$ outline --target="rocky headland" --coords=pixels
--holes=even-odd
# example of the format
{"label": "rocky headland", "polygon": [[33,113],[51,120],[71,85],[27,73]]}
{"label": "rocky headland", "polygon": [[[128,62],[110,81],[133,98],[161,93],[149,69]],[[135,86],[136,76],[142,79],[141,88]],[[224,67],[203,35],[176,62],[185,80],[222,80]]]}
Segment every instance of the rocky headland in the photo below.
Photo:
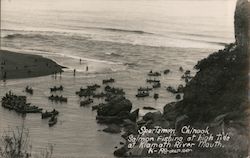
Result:
{"label": "rocky headland", "polygon": [[[183,91],[183,99],[180,101],[167,104],[164,108],[163,113],[157,112],[151,112],[146,114],[141,120],[134,122],[125,123],[123,137],[126,141],[125,145],[114,152],[115,155],[121,157],[205,157],[203,158],[210,157],[226,158],[235,157],[247,157],[248,155],[249,142],[248,131],[249,123],[248,119],[249,109],[249,101],[248,97],[249,83],[249,35],[250,3],[246,0],[238,0],[235,13],[235,43],[229,44],[222,50],[213,53],[206,58],[198,62],[195,66],[197,73],[186,85]],[[216,133],[220,132],[224,133],[228,133],[231,138],[224,146],[223,148],[204,149],[199,149],[194,146],[193,152],[186,154],[160,154],[158,153],[148,154],[147,150],[140,148],[137,143],[132,149],[128,147],[128,137],[130,134],[139,135],[137,130],[144,126],[151,129],[157,126],[165,129],[170,128],[176,129],[177,133],[184,125],[189,125],[193,127],[200,128],[210,127],[210,133]],[[156,138],[158,135],[151,135]]]}

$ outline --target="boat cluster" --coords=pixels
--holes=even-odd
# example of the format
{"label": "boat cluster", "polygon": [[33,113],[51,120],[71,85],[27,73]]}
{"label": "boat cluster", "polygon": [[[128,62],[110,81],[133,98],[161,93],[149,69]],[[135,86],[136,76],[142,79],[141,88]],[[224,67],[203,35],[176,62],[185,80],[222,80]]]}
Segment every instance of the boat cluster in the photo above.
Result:
{"label": "boat cluster", "polygon": [[[104,98],[105,102],[98,105],[92,106],[92,110],[101,110],[100,106],[104,108],[107,103],[115,103],[117,100],[117,98],[123,98],[119,100],[126,100],[124,96],[125,94],[124,90],[121,88],[112,87],[111,84],[115,83],[115,79],[110,78],[102,81],[103,86],[96,84],[86,86],[86,88],[79,88],[81,89],[75,93],[80,97],[80,106],[86,106],[94,103],[94,99]],[[54,126],[57,122],[57,117],[59,113],[58,111],[54,109],[52,111],[48,111],[42,112],[43,109],[36,106],[31,106],[31,104],[26,102],[26,96],[18,96],[14,94],[10,91],[2,98],[2,106],[7,109],[17,111],[15,112],[23,114],[30,113],[41,113],[41,118],[44,119],[49,118],[49,126]],[[151,86],[143,87],[138,87],[136,97],[141,98],[150,96],[150,91],[161,87],[161,82],[159,78],[162,74],[161,72],[156,72],[150,71],[147,75],[150,77],[145,81]],[[53,102],[58,102],[60,103],[69,101],[59,93],[65,89],[61,84],[60,86],[54,86],[50,88],[51,95],[47,98]],[[181,99],[180,93],[183,93],[184,89],[184,85],[180,85],[176,88],[169,86],[167,87],[167,91],[172,92],[170,93],[176,94],[176,99]],[[192,78],[191,73],[188,69],[184,73],[182,77],[187,82]],[[33,89],[29,86],[25,87],[25,92],[30,93],[28,94],[33,94]],[[159,94],[154,93],[153,97],[155,100],[159,98]],[[167,74],[171,72],[168,69],[163,71],[163,74]],[[183,72],[184,71],[182,67],[180,67],[179,71]],[[144,109],[152,109],[150,107]],[[101,91],[96,91],[101,88]],[[81,98],[84,97],[84,99]]]}
{"label": "boat cluster", "polygon": [[[13,110],[18,113],[20,114],[35,113],[39,113],[41,114],[41,118],[44,119],[49,118],[49,119],[48,123],[50,127],[56,124],[57,122],[57,116],[59,113],[58,111],[54,109],[51,111],[47,111],[43,112],[43,109],[38,107],[38,106],[31,105],[31,103],[27,103],[27,97],[25,96],[20,96],[16,95],[10,91],[7,93],[6,93],[4,97],[2,97],[1,103],[3,107],[9,110]],[[60,96],[55,96],[51,95],[49,98],[54,100],[63,101],[65,100],[65,98]],[[32,87],[28,86],[26,86],[25,91],[30,94],[33,94],[33,90]],[[54,87],[52,91],[50,92],[55,91],[63,89],[61,85],[60,87]]]}
{"label": "boat cluster", "polygon": [[49,119],[48,123],[50,127],[56,124],[57,122],[57,116],[59,113],[57,110],[53,109],[53,110],[49,112],[50,111],[45,110],[47,111],[41,113],[41,118],[44,119],[49,118]]}
{"label": "boat cluster", "polygon": [[[86,87],[88,88],[83,88],[81,87],[79,91],[76,92],[76,96],[77,95],[80,97],[88,97],[93,96],[96,94],[94,93],[98,88],[102,87],[100,85],[96,84],[92,85]],[[94,96],[96,97],[99,98],[97,97],[102,97],[101,94]]]}
{"label": "boat cluster", "polygon": [[64,89],[62,85],[58,86],[59,87],[55,86],[50,88],[50,92],[53,93],[53,94],[51,94],[48,98],[50,101],[58,103],[59,102],[60,103],[67,102],[68,101],[66,97],[64,97],[61,95],[59,95],[55,94],[57,91],[63,91],[63,89]]}
{"label": "boat cluster", "polygon": [[[154,72],[151,70],[147,75],[151,78],[146,79],[146,82],[152,86],[148,87],[141,87],[137,89],[137,94],[135,95],[137,98],[141,98],[150,96],[150,91],[152,91],[154,89],[160,88],[161,86],[161,82],[159,78],[162,74],[161,72]],[[166,89],[167,91],[171,93],[176,94],[176,98],[177,100],[181,99],[181,97],[180,93],[183,93],[184,89],[184,87],[181,83],[177,88],[173,88],[172,86],[168,86]],[[191,75],[191,71],[189,70],[187,70],[184,72],[184,69],[181,67],[180,66],[179,71],[185,73],[182,75],[181,79],[184,79],[187,84],[193,77]],[[167,75],[168,74],[171,72],[169,69],[167,69],[163,71],[163,74]],[[153,97],[155,98],[153,99],[158,99],[160,94],[154,93]],[[150,77],[154,77],[153,79]]]}
{"label": "boat cluster", "polygon": [[[151,85],[152,88],[146,87],[142,87],[138,88],[137,93],[135,96],[138,98],[141,98],[150,96],[150,91],[153,91],[151,90],[159,88],[161,87],[161,83],[159,79],[157,79],[155,78],[161,76],[161,72],[154,72],[151,70],[147,75],[150,77],[154,76],[154,79],[148,78],[150,79],[146,79],[146,83],[152,84]],[[154,98],[155,100],[159,98],[159,94],[155,93],[154,96]],[[169,70],[168,69],[163,71],[164,74],[167,74],[171,71]]]}
{"label": "boat cluster", "polygon": [[28,104],[26,100],[26,96],[18,96],[14,94],[10,91],[9,92],[5,94],[5,95],[2,99],[2,107],[6,108],[7,109],[16,111],[16,112],[21,114],[32,113],[41,113],[43,109],[36,106],[32,106],[29,102]]}
{"label": "boat cluster", "polygon": [[[123,89],[122,88],[118,88],[112,87],[109,85],[107,85],[113,83],[116,81],[112,78],[108,79],[106,79],[102,81],[103,85],[106,85],[103,87],[103,91],[99,92],[97,92],[97,89],[101,88],[102,86],[97,84],[86,86],[88,87],[84,88],[81,87],[79,91],[76,92],[76,96],[77,94],[80,98],[85,97],[83,101],[82,99],[80,102],[80,106],[85,106],[89,105],[94,102],[94,98],[105,98],[105,101],[109,101],[112,96],[121,95],[125,95],[125,93]],[[93,106],[95,107],[97,106]],[[94,109],[96,108],[92,108]]]}

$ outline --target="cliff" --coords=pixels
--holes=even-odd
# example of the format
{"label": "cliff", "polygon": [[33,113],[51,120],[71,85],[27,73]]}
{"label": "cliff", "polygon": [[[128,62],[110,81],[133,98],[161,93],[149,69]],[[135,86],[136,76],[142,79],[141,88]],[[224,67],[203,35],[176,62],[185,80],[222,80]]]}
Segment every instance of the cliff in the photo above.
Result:
{"label": "cliff", "polygon": [[249,19],[250,3],[246,0],[238,0],[235,15],[235,33],[236,43],[227,45],[224,50],[220,50],[210,55],[206,58],[198,62],[195,67],[198,71],[194,78],[187,84],[184,90],[184,97],[182,101],[175,103],[175,107],[170,109],[167,104],[164,113],[166,118],[168,118],[168,114],[173,110],[177,117],[186,114],[190,119],[190,123],[212,122],[218,115],[227,114],[227,117],[223,119],[227,122],[233,120],[246,119],[249,101],[248,98],[249,81],[248,77],[249,69],[249,33],[248,35],[249,27],[248,23]]}
{"label": "cliff", "polygon": [[238,45],[245,46],[243,45],[247,46],[249,41],[249,22],[250,16],[249,12],[250,12],[249,6],[249,2],[246,0],[238,0],[236,5],[235,16],[235,23],[234,21],[235,29],[235,36],[236,42]]}

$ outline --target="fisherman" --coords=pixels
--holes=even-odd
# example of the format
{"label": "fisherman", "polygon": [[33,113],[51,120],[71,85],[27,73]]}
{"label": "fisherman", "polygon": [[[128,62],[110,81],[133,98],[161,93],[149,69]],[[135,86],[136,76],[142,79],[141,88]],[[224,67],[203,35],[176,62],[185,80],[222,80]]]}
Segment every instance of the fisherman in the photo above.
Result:
{"label": "fisherman", "polygon": [[179,67],[179,71],[183,72],[184,71],[182,67],[183,66]]}
{"label": "fisherman", "polygon": [[7,72],[5,70],[4,73],[3,77],[4,81],[6,80],[7,76]]}

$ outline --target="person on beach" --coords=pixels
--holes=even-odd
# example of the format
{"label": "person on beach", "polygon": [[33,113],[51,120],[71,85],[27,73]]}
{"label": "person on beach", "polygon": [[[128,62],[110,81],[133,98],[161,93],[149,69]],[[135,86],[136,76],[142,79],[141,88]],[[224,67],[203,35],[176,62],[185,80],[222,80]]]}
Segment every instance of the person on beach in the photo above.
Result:
{"label": "person on beach", "polygon": [[4,71],[3,80],[5,82],[7,77],[7,73],[8,72]]}

